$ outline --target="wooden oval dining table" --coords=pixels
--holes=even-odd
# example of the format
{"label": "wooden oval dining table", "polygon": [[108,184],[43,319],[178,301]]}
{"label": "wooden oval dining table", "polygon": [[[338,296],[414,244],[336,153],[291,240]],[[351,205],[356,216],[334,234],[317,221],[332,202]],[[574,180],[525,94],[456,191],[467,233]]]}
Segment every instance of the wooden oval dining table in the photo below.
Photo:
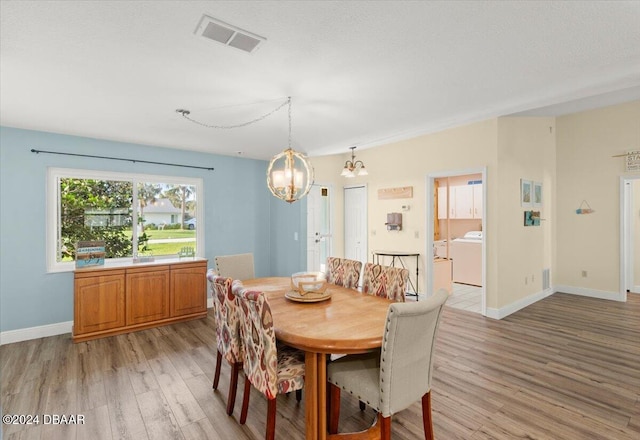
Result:
{"label": "wooden oval dining table", "polygon": [[265,293],[272,312],[276,338],[282,342],[305,352],[305,396],[306,440],[327,439],[326,384],[326,363],[328,354],[347,354],[367,352],[381,347],[387,311],[392,301],[339,286],[329,285],[327,292],[331,294],[330,299],[319,302],[297,302],[284,297],[291,289],[289,277],[268,277],[243,281],[245,287]]}

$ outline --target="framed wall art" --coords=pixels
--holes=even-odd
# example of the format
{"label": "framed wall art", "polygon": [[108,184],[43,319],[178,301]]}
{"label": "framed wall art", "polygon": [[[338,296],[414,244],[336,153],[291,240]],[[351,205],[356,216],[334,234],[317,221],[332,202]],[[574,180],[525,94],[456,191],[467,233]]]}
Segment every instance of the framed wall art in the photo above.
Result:
{"label": "framed wall art", "polygon": [[532,191],[532,205],[534,208],[538,208],[542,207],[542,183],[540,182],[533,182]]}
{"label": "framed wall art", "polygon": [[520,198],[522,207],[532,207],[532,181],[528,180],[520,179]]}

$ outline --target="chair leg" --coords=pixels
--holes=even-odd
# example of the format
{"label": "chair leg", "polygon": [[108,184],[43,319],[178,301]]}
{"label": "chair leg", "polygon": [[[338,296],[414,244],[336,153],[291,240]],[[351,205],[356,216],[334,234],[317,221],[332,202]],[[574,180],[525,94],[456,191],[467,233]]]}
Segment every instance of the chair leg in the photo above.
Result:
{"label": "chair leg", "polygon": [[277,403],[276,397],[272,399],[268,399],[268,406],[267,419],[265,439],[268,440],[274,440],[275,436],[276,412],[276,401]]}
{"label": "chair leg", "polygon": [[391,438],[391,416],[387,417],[384,417],[379,414],[378,421],[380,425],[380,436],[381,440],[390,440]]}
{"label": "chair leg", "polygon": [[241,411],[240,424],[245,424],[248,410],[250,393],[251,383],[245,375],[245,379],[242,408]]}
{"label": "chair leg", "polygon": [[298,389],[297,391],[296,389],[296,398],[297,402],[300,402],[302,398],[302,389]]}
{"label": "chair leg", "polygon": [[232,415],[234,409],[237,389],[239,372],[242,364],[238,362],[231,364],[232,369],[231,374],[229,388],[229,393],[227,403],[227,413],[229,416]]}
{"label": "chair leg", "polygon": [[340,388],[332,384],[329,384],[330,394],[329,398],[330,402],[329,421],[329,425],[328,429],[330,434],[337,434],[338,432],[339,419],[340,405]]}
{"label": "chair leg", "polygon": [[431,396],[429,391],[423,395],[422,400],[422,409],[423,423],[425,435],[425,440],[434,440],[431,404]]}
{"label": "chair leg", "polygon": [[359,401],[359,408],[362,412],[363,411],[366,409],[366,405],[363,401]]}
{"label": "chair leg", "polygon": [[222,358],[222,353],[219,351],[217,351],[216,364],[213,383],[212,387],[214,390],[218,388],[218,386],[220,375],[221,366]]}

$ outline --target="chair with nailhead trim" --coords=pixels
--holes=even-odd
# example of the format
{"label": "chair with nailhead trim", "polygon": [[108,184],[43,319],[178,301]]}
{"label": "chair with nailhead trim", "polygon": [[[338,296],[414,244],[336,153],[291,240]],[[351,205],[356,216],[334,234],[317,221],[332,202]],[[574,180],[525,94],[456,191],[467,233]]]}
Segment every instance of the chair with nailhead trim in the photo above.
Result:
{"label": "chair with nailhead trim", "polygon": [[370,429],[375,431],[379,430],[381,439],[389,440],[391,436],[391,416],[420,400],[422,404],[423,422],[426,440],[433,440],[433,426],[431,414],[431,385],[435,339],[444,304],[449,296],[445,289],[441,289],[425,301],[406,303],[394,303],[389,306],[381,351],[355,355],[349,355],[330,363],[327,368],[327,379],[330,384],[330,399],[329,430],[330,434],[337,434],[338,428],[341,390],[345,390],[377,411],[378,415],[377,423]]}

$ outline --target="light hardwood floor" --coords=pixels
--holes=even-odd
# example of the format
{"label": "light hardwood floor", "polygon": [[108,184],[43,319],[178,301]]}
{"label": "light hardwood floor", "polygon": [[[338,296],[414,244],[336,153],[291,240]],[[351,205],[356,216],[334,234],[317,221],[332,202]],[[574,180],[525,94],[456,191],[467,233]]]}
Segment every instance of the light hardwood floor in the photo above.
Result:
{"label": "light hardwood floor", "polygon": [[[438,440],[463,439],[531,439],[544,440],[579,439],[640,439],[640,295],[630,295],[627,304],[561,294],[556,294],[498,322],[469,312],[446,307],[437,341],[432,396],[435,435]],[[65,335],[0,346],[2,409],[4,414],[84,414],[85,425],[2,425],[4,439],[263,439],[266,415],[266,400],[253,391],[247,425],[238,425],[241,397],[231,418],[224,413],[230,368],[224,365],[218,392],[211,389],[214,366],[215,335],[211,311],[206,319],[76,344]],[[294,396],[278,396],[277,438],[304,439],[304,403],[297,403]],[[423,439],[419,403],[393,417],[393,439]],[[375,416],[370,409],[360,413],[356,400],[343,395],[340,430],[363,429]]]}

